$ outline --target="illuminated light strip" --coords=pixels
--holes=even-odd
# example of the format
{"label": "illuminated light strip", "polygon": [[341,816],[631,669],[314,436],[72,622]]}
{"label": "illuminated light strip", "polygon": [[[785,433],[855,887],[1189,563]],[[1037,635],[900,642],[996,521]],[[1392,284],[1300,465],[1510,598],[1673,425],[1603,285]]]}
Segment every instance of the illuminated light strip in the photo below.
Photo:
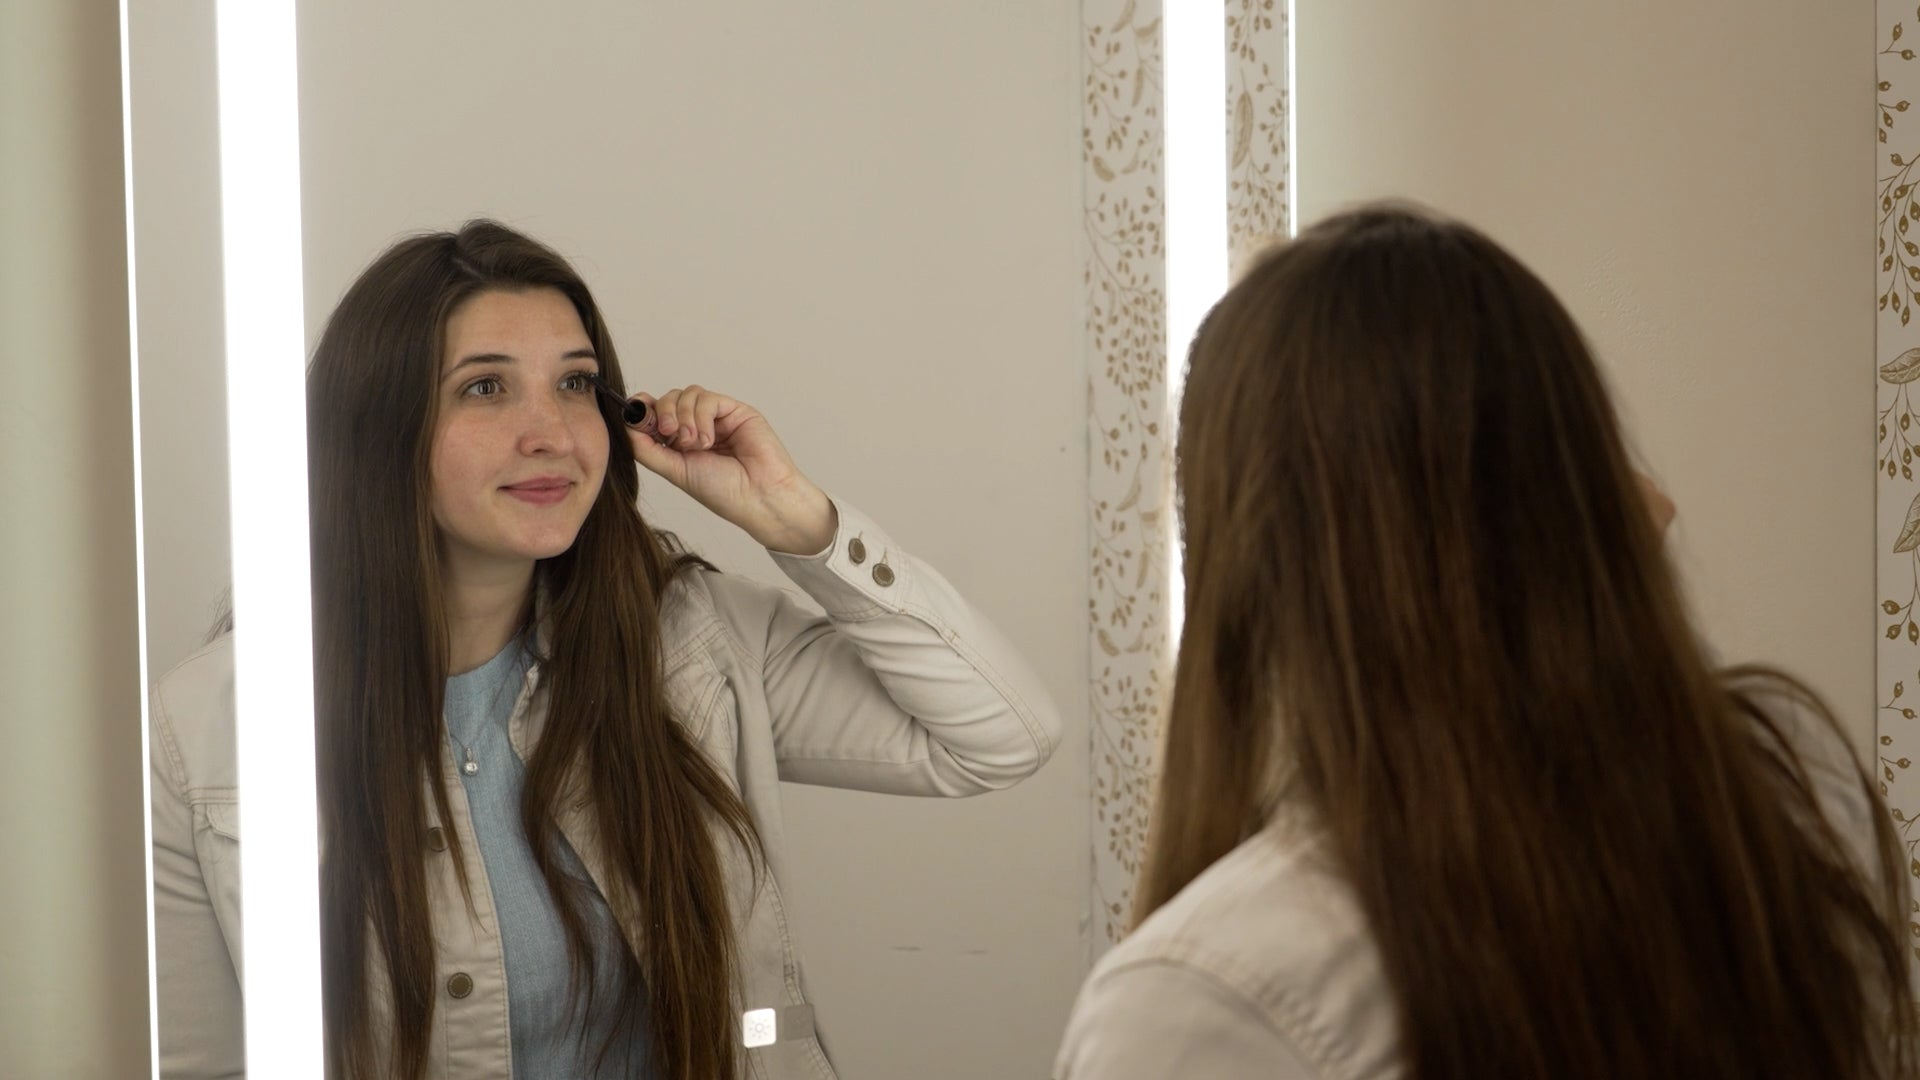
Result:
{"label": "illuminated light strip", "polygon": [[[119,0],[119,37],[122,117],[124,202],[130,390],[134,545],[135,549],[137,661],[138,669],[143,834],[146,852],[152,852],[150,709],[145,558],[140,371],[135,252],[135,225],[130,42],[128,0]],[[149,1045],[152,1080],[160,1080],[157,974],[153,868],[150,853],[144,864]]]}
{"label": "illuminated light strip", "polygon": [[322,1027],[304,383],[304,351],[295,5],[293,0],[219,0],[216,6],[236,680],[239,805],[246,845],[241,867],[247,1075],[298,1080],[322,1076]]}
{"label": "illuminated light strip", "polygon": [[[1227,289],[1229,253],[1227,192],[1226,29],[1224,0],[1171,0],[1164,8],[1164,166],[1166,190],[1166,246],[1168,446],[1176,437],[1187,350],[1203,316]],[[1169,644],[1177,646],[1184,615],[1184,575],[1176,528],[1170,522]]]}

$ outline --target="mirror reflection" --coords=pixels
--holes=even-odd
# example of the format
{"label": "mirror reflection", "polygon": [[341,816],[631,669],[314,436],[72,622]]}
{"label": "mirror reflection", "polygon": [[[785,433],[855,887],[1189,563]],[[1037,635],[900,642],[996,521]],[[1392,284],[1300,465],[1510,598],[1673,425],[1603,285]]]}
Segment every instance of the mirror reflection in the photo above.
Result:
{"label": "mirror reflection", "polygon": [[[327,322],[310,362],[307,388],[324,980],[330,1055],[347,1075],[727,1076],[749,1069],[775,1076],[823,1076],[828,1067],[783,902],[782,781],[891,794],[958,797],[1006,788],[1035,772],[1058,744],[1062,725],[1044,686],[1010,641],[944,579],[849,503],[829,497],[794,461],[764,413],[699,385],[630,395],[611,333],[589,287],[552,248],[491,220],[400,241],[356,278]],[[238,878],[230,637],[224,635],[160,682],[153,821],[162,1069],[241,1069]],[[670,483],[760,546],[815,606],[716,568],[648,525],[637,507],[640,469]]]}
{"label": "mirror reflection", "polygon": [[[542,9],[341,2],[300,9],[308,380],[328,1022],[339,1065],[374,1075],[1152,1076],[1222,1074],[1710,1074],[1738,1039],[1741,1075],[1899,1075],[1909,1051],[1905,894],[1885,803],[1901,806],[1903,654],[1857,641],[1874,496],[1841,482],[1865,409],[1841,392],[1875,348],[1873,318],[1839,283],[1864,272],[1866,150],[1842,140],[1871,60],[1842,33],[1783,8],[1724,64],[1724,29],[1598,13],[1375,11],[1302,3],[1299,132],[1282,14],[1228,4],[1229,217],[1236,254],[1285,229],[1377,195],[1417,194],[1496,239],[1420,212],[1342,218],[1247,272],[1197,343],[1181,421],[1180,512],[1170,497],[1163,121],[1162,4],[655,10],[588,0]],[[240,787],[233,772],[227,577],[211,3],[131,6],[153,736],[153,852],[162,1070],[173,1077],[241,1070]],[[1184,526],[1186,641],[1173,687],[1167,537]],[[1352,315],[1305,347],[1268,347],[1308,325],[1281,315],[1315,298]],[[1407,402],[1498,444],[1394,422]],[[1793,674],[1723,672],[1719,659],[1759,656]],[[1330,265],[1359,248],[1383,259],[1377,278]],[[1725,117],[1769,117],[1770,137],[1744,140]],[[1313,475],[1260,467],[1328,453]]]}
{"label": "mirror reflection", "polygon": [[[351,902],[372,903],[363,987],[394,1016],[431,996],[437,1025],[375,1053],[455,1054],[444,1025],[491,1002],[618,1072],[622,1053],[733,1054],[804,1074],[897,1075],[945,1064],[969,1076],[1043,1071],[1084,968],[1085,752],[1054,704],[1083,697],[1084,521],[1079,423],[1085,389],[1080,354],[1077,145],[1072,11],[1011,28],[993,11],[909,15],[880,5],[823,13],[643,12],[612,4],[480,21],[446,10],[302,5],[302,142],[316,505],[355,515],[352,527],[315,512],[316,610],[345,629],[318,633],[322,757],[350,777],[323,818],[328,856],[371,873],[409,852],[420,868],[377,879],[333,878],[329,938]],[[161,685],[165,721],[215,772],[166,777],[180,901],[199,936],[162,934],[213,971],[205,992],[162,994],[163,1043],[201,1023],[192,1053],[236,1054],[235,793],[215,700],[189,735],[181,686],[221,684],[218,643]],[[502,272],[425,311],[353,307],[353,286],[404,238],[485,218],[565,264],[582,287]],[[584,539],[600,499],[631,509],[606,563],[543,588],[530,568],[553,553],[527,547],[520,602],[505,597],[487,499],[536,520],[573,514]],[[200,648],[225,579],[223,554],[186,545],[153,555],[184,593],[154,613],[184,626],[155,677]],[[600,819],[559,817],[617,733],[589,716],[625,709],[627,739],[680,739],[686,746],[630,742],[633,774]],[[919,74],[918,42],[955,37],[1008,79],[993,92],[961,96]],[[662,476],[596,385],[658,409],[645,431],[728,441],[660,448]],[[516,925],[487,911],[541,899],[524,930],[567,962],[513,979]],[[183,70],[212,52],[151,9],[134,35]],[[720,1000],[710,956],[645,948],[664,934],[738,954],[741,1000]],[[619,638],[559,647],[550,621],[577,601]],[[417,962],[428,926],[481,952],[436,948],[431,972],[394,996],[386,973]],[[833,628],[833,616],[884,636],[889,604],[925,638],[875,648]],[[222,401],[208,393],[161,422],[220,430]],[[382,645],[366,600],[408,612],[405,646]],[[203,361],[185,341],[150,351],[153,380]],[[1008,786],[1052,756],[1032,780],[980,800],[904,799],[871,792],[964,793]],[[736,499],[750,475],[804,522]],[[720,592],[693,616],[673,599],[717,572]],[[319,404],[328,377],[351,381],[373,404]],[[487,861],[497,831],[523,840],[512,875]],[[639,927],[631,912],[651,908],[674,881],[672,925]],[[333,759],[329,733],[374,739],[356,765]],[[582,716],[569,750],[544,723],[556,705]],[[544,832],[523,820],[527,793],[554,806]],[[215,157],[181,152],[176,170],[213,176]],[[770,1046],[745,1047],[747,1014],[774,1032]],[[672,964],[709,983],[681,987],[646,963]],[[708,877],[660,868],[681,857],[712,863]],[[700,930],[725,914],[741,925],[733,941]],[[594,671],[569,691],[556,661]],[[545,767],[540,744],[588,765]],[[810,596],[825,569],[849,592]],[[653,986],[687,1016],[650,1012]],[[511,359],[445,373],[440,367],[493,354]],[[217,269],[205,331],[218,341]],[[550,326],[562,295],[580,325]],[[856,662],[860,687],[823,673]],[[445,352],[463,331],[481,332],[458,357]],[[480,679],[472,713],[448,713]],[[217,379],[217,347],[196,374]],[[860,717],[895,719],[860,736]],[[326,329],[357,336],[334,352]]]}

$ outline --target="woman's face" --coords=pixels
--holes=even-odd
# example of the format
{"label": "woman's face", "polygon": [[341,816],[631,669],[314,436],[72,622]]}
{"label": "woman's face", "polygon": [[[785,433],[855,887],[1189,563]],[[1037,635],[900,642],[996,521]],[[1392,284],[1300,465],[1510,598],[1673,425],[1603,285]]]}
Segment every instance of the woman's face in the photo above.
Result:
{"label": "woman's face", "polygon": [[599,370],[592,344],[572,303],[557,289],[542,288],[516,292],[484,291],[456,308],[447,323],[430,460],[432,508],[450,572],[520,571],[530,561],[559,555],[571,546],[603,482],[610,440],[591,379]]}

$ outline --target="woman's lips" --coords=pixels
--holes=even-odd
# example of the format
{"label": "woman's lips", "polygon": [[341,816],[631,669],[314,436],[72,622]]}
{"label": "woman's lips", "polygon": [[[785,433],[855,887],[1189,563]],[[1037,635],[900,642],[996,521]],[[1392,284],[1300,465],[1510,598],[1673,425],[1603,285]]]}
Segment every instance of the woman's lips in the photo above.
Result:
{"label": "woman's lips", "polygon": [[551,506],[563,501],[572,489],[572,482],[559,478],[538,478],[501,488],[509,495],[524,502],[537,506]]}

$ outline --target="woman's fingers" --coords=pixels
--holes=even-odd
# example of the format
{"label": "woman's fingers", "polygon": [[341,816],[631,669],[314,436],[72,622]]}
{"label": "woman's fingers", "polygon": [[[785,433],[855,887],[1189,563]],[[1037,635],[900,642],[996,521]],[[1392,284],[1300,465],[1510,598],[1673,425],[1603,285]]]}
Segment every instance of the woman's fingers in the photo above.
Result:
{"label": "woman's fingers", "polygon": [[661,396],[659,430],[669,445],[682,450],[691,449],[696,435],[693,399],[700,388],[691,386],[670,391]]}
{"label": "woman's fingers", "polygon": [[831,502],[801,474],[761,414],[747,404],[695,385],[669,391],[655,400],[636,393],[635,399],[651,403],[653,416],[649,423],[628,430],[637,463],[669,481],[725,520],[741,528],[763,545],[785,551],[818,551],[826,541],[813,542],[822,530],[830,541],[832,521],[818,522],[818,507],[831,511]]}
{"label": "woman's fingers", "polygon": [[677,411],[677,404],[682,391],[675,389],[660,396],[654,403],[654,417],[656,430],[663,439],[670,442],[680,433],[681,425]]}
{"label": "woman's fingers", "polygon": [[698,406],[700,397],[707,392],[697,385],[690,385],[680,392],[675,402],[678,432],[674,439],[674,445],[681,450],[692,450],[700,447],[702,435],[698,420]]}
{"label": "woman's fingers", "polygon": [[656,430],[667,445],[683,451],[711,449],[717,441],[717,420],[732,411],[738,404],[731,399],[695,384],[662,394],[654,405]]}
{"label": "woman's fingers", "polygon": [[722,395],[701,389],[694,399],[694,429],[697,433],[697,447],[710,450],[715,444],[716,438],[715,416],[731,402]]}

